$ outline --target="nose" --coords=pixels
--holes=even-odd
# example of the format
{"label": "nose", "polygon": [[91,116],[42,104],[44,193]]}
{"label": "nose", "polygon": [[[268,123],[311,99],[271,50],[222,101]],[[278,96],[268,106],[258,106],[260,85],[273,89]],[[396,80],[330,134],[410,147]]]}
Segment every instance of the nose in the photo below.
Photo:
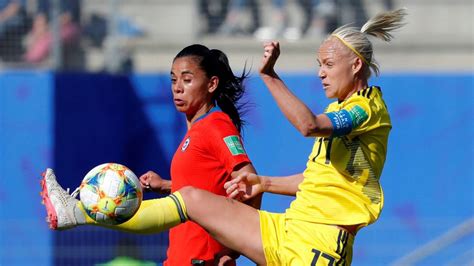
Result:
{"label": "nose", "polygon": [[180,82],[176,82],[176,83],[172,85],[172,91],[175,93],[179,93],[183,92],[183,88],[180,84]]}
{"label": "nose", "polygon": [[320,69],[319,67],[318,74],[319,78],[322,79],[326,76],[326,74],[322,67]]}

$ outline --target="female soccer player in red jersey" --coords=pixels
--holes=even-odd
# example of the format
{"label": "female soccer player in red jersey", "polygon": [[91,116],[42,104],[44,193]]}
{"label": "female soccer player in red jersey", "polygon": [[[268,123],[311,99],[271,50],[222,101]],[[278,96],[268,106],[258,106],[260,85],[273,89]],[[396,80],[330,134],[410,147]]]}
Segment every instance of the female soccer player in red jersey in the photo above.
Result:
{"label": "female soccer player in red jersey", "polygon": [[[191,186],[205,190],[218,195],[226,195],[224,184],[242,172],[256,173],[243,146],[240,134],[243,123],[238,102],[245,92],[243,83],[247,74],[245,70],[241,77],[235,76],[228,62],[227,56],[221,50],[209,49],[203,45],[195,44],[186,47],[177,54],[173,61],[171,71],[171,77],[173,101],[177,110],[185,115],[188,130],[173,157],[171,165],[171,181],[162,179],[158,174],[150,171],[139,177],[143,188],[162,193],[172,193],[186,186]],[[215,240],[201,227],[193,221],[188,221],[169,230],[169,244],[165,266],[214,265],[215,261],[235,266],[236,253],[224,247]],[[248,202],[254,207],[260,207],[260,196]],[[149,202],[145,200],[142,207],[149,206]]]}
{"label": "female soccer player in red jersey", "polygon": [[[290,91],[273,69],[280,52],[278,41],[265,44],[260,75],[283,113],[302,135],[316,138],[304,172],[299,174],[279,178],[243,173],[225,184],[229,196],[246,199],[264,192],[297,196],[285,213],[271,213],[254,209],[235,200],[216,195],[205,190],[187,186],[162,199],[155,201],[153,209],[140,208],[135,216],[125,223],[111,228],[129,230],[133,232],[146,231],[160,232],[188,220],[195,222],[200,225],[222,244],[246,256],[259,265],[351,265],[352,247],[357,230],[377,221],[383,207],[383,192],[379,181],[386,157],[388,137],[391,126],[390,117],[379,87],[367,85],[372,72],[377,74],[379,69],[374,59],[369,35],[388,41],[392,38],[391,31],[402,27],[405,10],[401,9],[380,14],[369,20],[361,29],[345,26],[336,29],[321,45],[317,54],[317,60],[320,66],[318,73],[327,97],[335,99],[322,114],[315,114]],[[43,193],[51,223],[58,230],[95,222],[87,218],[77,201],[68,195],[58,184],[52,171],[48,169],[45,175]],[[149,222],[152,218],[156,219],[154,223]]]}
{"label": "female soccer player in red jersey", "polygon": [[[174,154],[171,165],[171,181],[165,180],[152,171],[148,172],[140,177],[142,186],[158,192],[174,192],[186,186],[191,186],[209,191],[218,195],[225,195],[224,183],[244,171],[256,173],[243,147],[240,135],[242,120],[237,103],[244,92],[243,82],[245,78],[245,69],[242,77],[236,77],[229,66],[226,55],[219,50],[210,50],[202,45],[195,44],[187,47],[178,53],[173,61],[171,73],[173,100],[178,111],[185,114],[188,131]],[[169,246],[164,266],[171,266],[190,265],[193,261],[196,265],[204,263],[208,265],[218,259],[223,261],[231,259],[226,249],[215,240],[201,227],[193,221],[189,221],[170,229],[169,237]],[[255,207],[259,207],[259,200],[252,199]],[[236,265],[230,262],[225,265]]]}

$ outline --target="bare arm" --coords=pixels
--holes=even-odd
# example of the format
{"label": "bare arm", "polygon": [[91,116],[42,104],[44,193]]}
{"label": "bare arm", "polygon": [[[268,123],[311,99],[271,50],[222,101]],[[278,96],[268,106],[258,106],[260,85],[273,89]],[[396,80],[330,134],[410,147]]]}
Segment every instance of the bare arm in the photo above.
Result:
{"label": "bare arm", "polygon": [[297,174],[288,176],[280,177],[259,176],[262,181],[263,188],[263,192],[267,192],[275,194],[280,194],[284,195],[295,196],[298,189],[299,184],[303,181],[304,177],[302,173]]}
{"label": "bare arm", "polygon": [[303,181],[304,177],[302,173],[283,177],[276,177],[262,176],[252,173],[245,172],[225,184],[226,192],[230,198],[240,198],[244,200],[251,198],[263,192],[293,196],[297,193],[299,184]]}
{"label": "bare arm", "polygon": [[280,52],[279,43],[277,42],[264,43],[264,54],[260,71],[260,75],[263,81],[271,93],[281,111],[285,116],[302,135],[307,136],[330,136],[333,130],[332,124],[328,117],[324,114],[316,115],[299,99],[294,95],[280,78],[273,68],[279,56]]}

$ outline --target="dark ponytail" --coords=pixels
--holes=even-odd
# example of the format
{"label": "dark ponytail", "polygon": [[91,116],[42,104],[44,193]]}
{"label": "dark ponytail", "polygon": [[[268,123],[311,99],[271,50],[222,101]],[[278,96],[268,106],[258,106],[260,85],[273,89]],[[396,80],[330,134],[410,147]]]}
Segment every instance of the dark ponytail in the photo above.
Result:
{"label": "dark ponytail", "polygon": [[219,84],[213,96],[213,99],[216,103],[231,119],[233,123],[240,132],[245,122],[241,117],[244,104],[240,104],[239,101],[245,93],[244,81],[248,76],[249,72],[247,72],[245,66],[241,76],[235,76],[230,66],[226,54],[219,50],[215,49],[210,50],[205,46],[198,44],[194,44],[185,48],[177,54],[176,58],[191,56],[196,58],[201,68],[206,74],[208,78],[216,75],[219,79]]}

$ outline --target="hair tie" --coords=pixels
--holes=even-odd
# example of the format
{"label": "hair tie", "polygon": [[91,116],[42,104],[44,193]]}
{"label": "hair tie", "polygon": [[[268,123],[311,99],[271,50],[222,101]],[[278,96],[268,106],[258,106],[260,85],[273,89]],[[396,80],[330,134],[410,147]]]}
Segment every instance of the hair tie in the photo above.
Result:
{"label": "hair tie", "polygon": [[331,36],[333,36],[340,40],[343,44],[351,50],[363,61],[369,66],[370,66],[370,64],[355,48],[347,42],[341,37],[336,34],[332,34]]}

